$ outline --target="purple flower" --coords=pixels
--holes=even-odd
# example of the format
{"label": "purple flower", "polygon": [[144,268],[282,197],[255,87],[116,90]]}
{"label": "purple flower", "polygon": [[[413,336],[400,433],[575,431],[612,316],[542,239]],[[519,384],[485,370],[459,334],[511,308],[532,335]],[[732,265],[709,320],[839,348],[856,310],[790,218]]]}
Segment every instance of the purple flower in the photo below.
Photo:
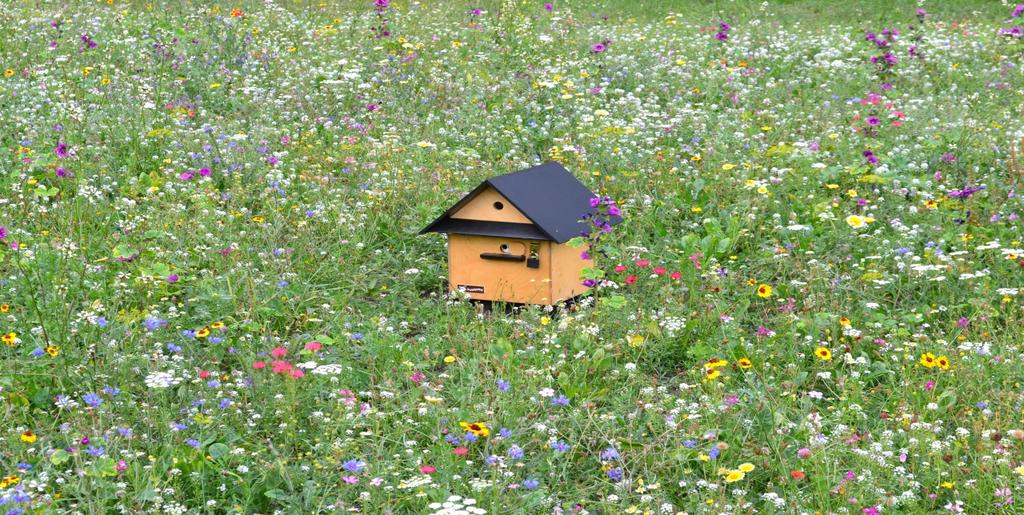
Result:
{"label": "purple flower", "polygon": [[374,0],[374,6],[378,9],[382,10],[388,8],[390,4],[390,0]]}
{"label": "purple flower", "polygon": [[552,399],[551,403],[554,405],[563,406],[568,406],[571,400],[563,394],[559,394],[556,398]]}
{"label": "purple flower", "polygon": [[359,460],[355,459],[351,459],[343,463],[343,468],[350,472],[357,473],[361,472],[365,468],[366,464]]}
{"label": "purple flower", "polygon": [[620,467],[615,467],[610,469],[606,472],[609,478],[614,482],[618,482],[622,480],[623,476],[623,471]]}
{"label": "purple flower", "polygon": [[620,455],[616,448],[610,447],[603,450],[600,454],[600,459],[603,461],[612,461],[620,459]]}
{"label": "purple flower", "polygon": [[4,240],[6,237],[8,233],[7,228],[3,226],[0,226],[0,240]]}
{"label": "purple flower", "polygon": [[502,379],[498,379],[496,382],[498,389],[503,392],[507,392],[511,388],[511,384],[506,381]]}
{"label": "purple flower", "polygon": [[510,459],[517,460],[522,459],[525,454],[522,448],[517,445],[513,445],[507,450],[507,455]]}
{"label": "purple flower", "polygon": [[532,478],[526,479],[523,483],[524,488],[528,490],[533,490],[537,488],[540,484],[539,480]]}
{"label": "purple flower", "polygon": [[561,441],[557,441],[551,444],[551,448],[557,452],[561,453],[565,453],[570,449],[570,445]]}
{"label": "purple flower", "polygon": [[957,159],[955,155],[947,152],[942,155],[941,158],[942,161],[947,163],[951,163],[956,162]]}
{"label": "purple flower", "polygon": [[59,141],[55,149],[55,153],[58,157],[63,159],[68,157],[69,153],[68,152],[68,148],[65,142]]}
{"label": "purple flower", "polygon": [[869,125],[874,126],[878,126],[880,123],[880,119],[876,116],[869,116],[866,120]]}
{"label": "purple flower", "polygon": [[1014,8],[1011,14],[1012,17],[1018,17],[1022,16],[1023,13],[1024,15],[1024,4],[1017,4]]}
{"label": "purple flower", "polygon": [[167,276],[166,280],[168,283],[173,284],[179,281],[179,276],[176,274],[171,274]]}
{"label": "purple flower", "polygon": [[714,37],[720,41],[727,41],[729,37],[727,33],[723,32],[717,32]]}
{"label": "purple flower", "polygon": [[94,408],[98,408],[102,404],[103,400],[99,396],[94,393],[90,392],[83,396],[83,401],[89,406]]}
{"label": "purple flower", "polygon": [[552,12],[553,10],[553,4],[549,2],[544,4],[544,10],[548,12]]}
{"label": "purple flower", "polygon": [[591,50],[592,53],[597,54],[603,53],[606,49],[607,48],[605,44],[603,43],[596,43],[592,45]]}

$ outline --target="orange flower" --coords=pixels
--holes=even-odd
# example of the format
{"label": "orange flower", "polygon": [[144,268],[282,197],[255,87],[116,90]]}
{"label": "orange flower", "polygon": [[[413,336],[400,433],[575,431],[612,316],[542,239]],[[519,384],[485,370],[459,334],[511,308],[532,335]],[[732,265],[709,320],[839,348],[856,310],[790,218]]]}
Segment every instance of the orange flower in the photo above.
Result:
{"label": "orange flower", "polygon": [[242,9],[238,8],[235,8],[230,11],[230,15],[233,17],[243,17],[244,13]]}

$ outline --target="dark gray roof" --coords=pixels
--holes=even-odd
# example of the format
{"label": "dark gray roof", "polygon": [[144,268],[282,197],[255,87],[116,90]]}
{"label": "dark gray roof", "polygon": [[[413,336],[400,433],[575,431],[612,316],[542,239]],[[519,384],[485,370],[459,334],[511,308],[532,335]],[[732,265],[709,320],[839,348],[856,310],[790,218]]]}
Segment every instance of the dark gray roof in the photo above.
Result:
{"label": "dark gray roof", "polygon": [[[560,244],[572,238],[589,232],[590,228],[587,223],[579,221],[586,215],[595,213],[595,209],[590,207],[590,199],[596,196],[559,163],[547,162],[541,165],[520,171],[492,178],[484,182],[420,232],[436,232],[504,236],[513,236],[508,231],[523,229],[506,227],[526,225],[494,222],[482,222],[469,226],[449,217],[488,186],[493,187],[534,224],[539,232],[536,237],[517,236],[526,239],[537,239],[552,240]],[[621,222],[621,218],[616,216],[609,222],[614,225]]]}

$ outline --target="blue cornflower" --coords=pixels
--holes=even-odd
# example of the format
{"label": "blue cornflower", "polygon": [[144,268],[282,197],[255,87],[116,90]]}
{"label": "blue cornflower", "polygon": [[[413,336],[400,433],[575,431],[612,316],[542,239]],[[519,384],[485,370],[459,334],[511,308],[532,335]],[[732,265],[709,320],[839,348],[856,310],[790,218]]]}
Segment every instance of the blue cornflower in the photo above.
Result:
{"label": "blue cornflower", "polygon": [[83,396],[83,401],[89,406],[93,408],[98,408],[102,404],[103,400],[99,396],[94,393],[90,392]]}
{"label": "blue cornflower", "polygon": [[111,396],[112,397],[119,395],[120,391],[118,388],[112,387],[110,386],[106,386],[101,390],[105,393]]}
{"label": "blue cornflower", "polygon": [[144,323],[147,329],[151,331],[159,329],[167,325],[167,321],[152,317],[149,317],[145,319]]}
{"label": "blue cornflower", "polygon": [[614,482],[618,482],[622,480],[623,476],[623,471],[620,467],[615,467],[610,469],[606,471],[607,476]]}
{"label": "blue cornflower", "polygon": [[497,386],[500,391],[505,392],[509,391],[511,387],[511,384],[506,381],[502,379],[498,379],[496,383],[497,383]]}
{"label": "blue cornflower", "polygon": [[571,400],[563,394],[559,394],[558,396],[552,399],[551,403],[554,405],[564,406],[568,406]]}
{"label": "blue cornflower", "polygon": [[230,406],[234,402],[230,399],[224,398],[219,401],[219,406],[221,409],[225,409]]}
{"label": "blue cornflower", "polygon": [[90,446],[85,451],[92,456],[103,456],[106,452],[104,447]]}
{"label": "blue cornflower", "polygon": [[465,441],[470,442],[474,442],[478,440],[479,438],[475,433],[471,432],[466,432],[464,436]]}
{"label": "blue cornflower", "polygon": [[95,319],[95,322],[99,327],[104,328],[108,325],[108,321],[103,317],[101,316]]}
{"label": "blue cornflower", "polygon": [[603,461],[612,461],[620,459],[620,455],[616,448],[610,447],[603,450],[600,454],[600,459]]}
{"label": "blue cornflower", "polygon": [[173,353],[178,353],[182,351],[181,347],[172,343],[168,343],[167,346],[168,350]]}
{"label": "blue cornflower", "polygon": [[540,484],[539,480],[533,478],[529,478],[523,482],[523,486],[528,490],[533,490],[537,488]]}
{"label": "blue cornflower", "polygon": [[716,446],[713,446],[708,455],[711,460],[716,460],[720,453],[720,449]]}
{"label": "blue cornflower", "polygon": [[555,443],[551,444],[551,448],[560,453],[565,453],[570,449],[570,445],[567,444],[561,441],[556,441]]}
{"label": "blue cornflower", "polygon": [[34,357],[41,357],[45,355],[45,351],[42,347],[38,347],[31,351],[31,355]]}
{"label": "blue cornflower", "polygon": [[696,441],[689,439],[683,442],[684,447],[692,449],[696,447]]}
{"label": "blue cornflower", "polygon": [[513,445],[508,449],[507,454],[508,457],[514,460],[522,459],[525,453],[522,448],[517,445]]}
{"label": "blue cornflower", "polygon": [[189,446],[194,448],[198,448],[201,446],[201,442],[198,440],[193,438],[185,439],[185,443]]}
{"label": "blue cornflower", "polygon": [[357,473],[361,472],[365,468],[366,464],[359,460],[355,459],[351,459],[343,463],[343,468],[350,472]]}
{"label": "blue cornflower", "polygon": [[508,438],[512,436],[512,431],[505,427],[502,427],[499,431],[499,435],[504,438]]}
{"label": "blue cornflower", "polygon": [[495,455],[491,455],[487,457],[484,459],[486,465],[491,466],[495,465],[499,461],[499,457]]}

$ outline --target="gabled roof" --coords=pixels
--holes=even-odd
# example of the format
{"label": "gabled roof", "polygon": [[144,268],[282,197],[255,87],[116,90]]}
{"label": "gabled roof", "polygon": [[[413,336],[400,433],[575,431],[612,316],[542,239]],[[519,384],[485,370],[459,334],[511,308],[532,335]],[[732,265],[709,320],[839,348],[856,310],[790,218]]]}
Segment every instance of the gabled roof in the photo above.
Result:
{"label": "gabled roof", "polygon": [[[587,214],[594,213],[595,209],[590,207],[590,199],[596,196],[559,163],[547,162],[538,166],[486,180],[419,233],[436,232],[516,237],[527,239],[551,240],[561,244],[576,236],[590,232],[589,224],[579,221]],[[493,187],[518,210],[535,225],[454,219],[450,217],[487,187]],[[613,225],[621,222],[621,218],[616,216],[609,221]]]}

